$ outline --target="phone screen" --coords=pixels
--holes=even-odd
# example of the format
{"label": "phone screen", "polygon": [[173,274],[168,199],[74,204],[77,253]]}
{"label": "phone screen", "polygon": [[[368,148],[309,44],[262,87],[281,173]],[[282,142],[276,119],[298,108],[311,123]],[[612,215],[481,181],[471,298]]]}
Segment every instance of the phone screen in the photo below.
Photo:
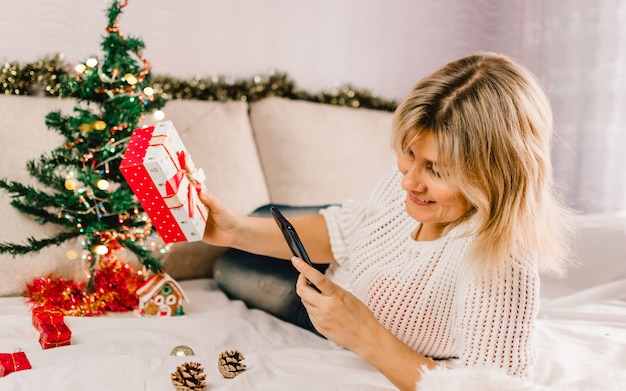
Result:
{"label": "phone screen", "polygon": [[[282,214],[275,206],[270,207],[270,211],[274,219],[281,230],[286,241],[290,248],[293,255],[302,259],[311,266],[313,266],[311,261],[306,251],[293,226]],[[309,285],[319,291],[319,289],[309,281]]]}

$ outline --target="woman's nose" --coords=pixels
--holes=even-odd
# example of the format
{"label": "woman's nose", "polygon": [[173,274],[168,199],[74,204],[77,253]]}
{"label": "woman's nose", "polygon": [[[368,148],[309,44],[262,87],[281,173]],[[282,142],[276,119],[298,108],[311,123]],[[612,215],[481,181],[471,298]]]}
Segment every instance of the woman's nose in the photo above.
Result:
{"label": "woman's nose", "polygon": [[402,179],[401,184],[404,189],[408,191],[423,192],[425,191],[427,187],[422,177],[417,168],[413,166],[408,169],[404,174]]}

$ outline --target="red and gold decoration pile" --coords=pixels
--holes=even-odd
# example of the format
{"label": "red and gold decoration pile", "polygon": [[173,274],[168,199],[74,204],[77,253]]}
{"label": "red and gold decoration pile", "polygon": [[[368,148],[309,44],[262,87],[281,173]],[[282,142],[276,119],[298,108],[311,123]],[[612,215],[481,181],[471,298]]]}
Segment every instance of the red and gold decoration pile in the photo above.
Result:
{"label": "red and gold decoration pile", "polygon": [[106,262],[101,260],[99,270],[94,274],[93,283],[93,289],[87,289],[86,282],[67,280],[62,278],[44,277],[38,278],[28,285],[25,293],[34,307],[54,308],[66,316],[94,316],[103,314],[108,311],[113,312],[121,312],[134,310],[139,302],[135,291],[145,282],[145,273],[134,271],[130,265],[119,260],[109,258]]}

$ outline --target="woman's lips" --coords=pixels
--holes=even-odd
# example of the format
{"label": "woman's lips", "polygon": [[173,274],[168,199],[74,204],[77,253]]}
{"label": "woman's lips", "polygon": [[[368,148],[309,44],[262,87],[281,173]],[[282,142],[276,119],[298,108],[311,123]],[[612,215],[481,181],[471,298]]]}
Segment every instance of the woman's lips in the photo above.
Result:
{"label": "woman's lips", "polygon": [[417,197],[410,192],[408,192],[408,196],[410,200],[414,203],[418,205],[425,206],[430,204],[434,202],[432,201],[428,201],[422,200]]}

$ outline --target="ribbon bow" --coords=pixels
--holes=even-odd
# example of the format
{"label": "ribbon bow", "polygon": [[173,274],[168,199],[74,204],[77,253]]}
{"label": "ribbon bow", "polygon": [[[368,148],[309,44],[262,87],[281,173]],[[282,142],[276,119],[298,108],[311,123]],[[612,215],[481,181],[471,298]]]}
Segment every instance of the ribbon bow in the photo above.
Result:
{"label": "ribbon bow", "polygon": [[187,200],[189,207],[189,217],[193,218],[196,207],[194,202],[193,191],[199,194],[202,189],[202,182],[206,179],[203,170],[197,169],[185,151],[181,151],[176,154],[178,159],[177,166],[177,171],[175,175],[166,182],[166,197],[170,197],[176,195],[178,192],[183,178],[187,178],[188,182],[187,196]]}

